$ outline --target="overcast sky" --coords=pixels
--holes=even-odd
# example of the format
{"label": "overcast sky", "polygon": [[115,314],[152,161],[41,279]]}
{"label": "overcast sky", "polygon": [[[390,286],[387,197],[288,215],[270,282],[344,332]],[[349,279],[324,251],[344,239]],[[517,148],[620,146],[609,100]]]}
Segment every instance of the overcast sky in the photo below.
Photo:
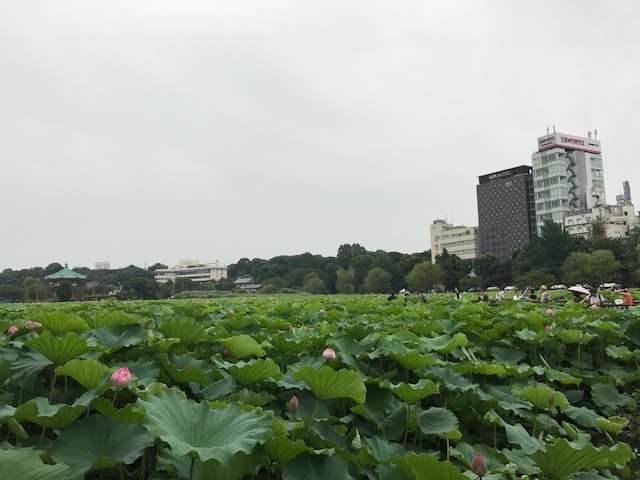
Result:
{"label": "overcast sky", "polygon": [[160,262],[172,266],[181,258],[231,264],[243,257],[264,259],[307,252],[333,257],[342,243],[358,243],[372,251],[420,252],[430,248],[429,225],[436,219],[477,226],[476,177],[530,162],[539,137],[555,125],[558,132],[583,136],[596,129],[602,143],[607,201],[612,204],[627,179],[637,208],[640,204],[640,1],[598,1],[311,1],[55,1],[22,0],[0,4],[0,269],[45,266],[53,262],[93,268],[97,261],[110,261],[112,268]]}

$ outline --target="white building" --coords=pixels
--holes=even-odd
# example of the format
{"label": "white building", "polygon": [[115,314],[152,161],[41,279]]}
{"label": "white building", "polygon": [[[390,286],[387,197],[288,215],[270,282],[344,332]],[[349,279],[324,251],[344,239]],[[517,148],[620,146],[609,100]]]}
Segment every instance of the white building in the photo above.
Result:
{"label": "white building", "polygon": [[538,151],[533,153],[532,160],[536,218],[538,235],[545,221],[549,220],[562,225],[564,216],[570,212],[584,211],[606,203],[604,182],[603,165],[600,142],[588,132],[588,137],[581,137],[555,132],[538,138]]}
{"label": "white building", "polygon": [[433,223],[430,228],[431,250],[432,263],[436,263],[436,257],[442,254],[445,248],[449,254],[455,255],[463,259],[473,259],[477,257],[478,251],[478,227],[455,226],[447,223],[445,220],[438,219],[433,221]]}
{"label": "white building", "polygon": [[594,208],[576,212],[568,212],[564,219],[564,229],[572,236],[586,237],[590,233],[592,222],[598,218],[602,219],[606,228],[606,237],[614,239],[620,239],[628,237],[634,230],[640,226],[640,218],[635,211],[633,205],[602,205]]}
{"label": "white building", "polygon": [[104,261],[102,262],[95,262],[95,270],[109,270],[111,269],[110,264],[110,262]]}
{"label": "white building", "polygon": [[220,265],[218,261],[214,263],[202,264],[197,260],[180,260],[177,266],[166,269],[158,269],[154,271],[156,281],[160,283],[165,283],[170,280],[173,281],[178,278],[182,278],[189,279],[195,282],[218,281],[227,277],[227,266]]}

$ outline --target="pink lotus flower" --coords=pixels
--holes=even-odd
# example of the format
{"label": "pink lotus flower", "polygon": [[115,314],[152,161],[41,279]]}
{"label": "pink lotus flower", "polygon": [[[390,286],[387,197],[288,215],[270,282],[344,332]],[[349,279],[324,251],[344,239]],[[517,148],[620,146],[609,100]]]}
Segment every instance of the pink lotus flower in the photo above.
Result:
{"label": "pink lotus flower", "polygon": [[223,348],[221,351],[221,356],[224,357],[228,357],[230,354],[229,350],[227,348]]}
{"label": "pink lotus flower", "polygon": [[124,366],[113,373],[111,377],[111,382],[115,387],[121,388],[127,386],[131,380],[131,375],[129,370],[127,366]]}
{"label": "pink lotus flower", "polygon": [[593,304],[589,307],[592,309],[597,309],[599,308],[597,304]]}
{"label": "pink lotus flower", "polygon": [[26,328],[31,329],[33,329],[41,327],[43,325],[39,322],[30,320],[26,320],[25,323]]}
{"label": "pink lotus flower", "polygon": [[336,354],[334,350],[330,348],[326,348],[322,354],[322,355],[325,360],[335,360],[336,358]]}
{"label": "pink lotus flower", "polygon": [[297,410],[299,406],[299,402],[298,398],[294,395],[293,395],[290,400],[289,403],[289,410],[293,412],[297,411]]}
{"label": "pink lotus flower", "polygon": [[233,314],[236,312],[232,309],[230,309],[229,312],[229,314]]}
{"label": "pink lotus flower", "polygon": [[552,309],[548,308],[547,308],[545,312],[548,315],[553,315],[553,313],[554,313]]}
{"label": "pink lotus flower", "polygon": [[486,474],[487,468],[486,462],[484,458],[480,452],[476,452],[476,453],[471,463],[471,468],[474,473],[480,477]]}
{"label": "pink lotus flower", "polygon": [[552,330],[552,326],[550,325],[546,325],[545,328],[546,331],[550,331]]}
{"label": "pink lotus flower", "polygon": [[13,335],[18,329],[19,328],[15,325],[11,325],[8,329],[7,331],[7,335]]}

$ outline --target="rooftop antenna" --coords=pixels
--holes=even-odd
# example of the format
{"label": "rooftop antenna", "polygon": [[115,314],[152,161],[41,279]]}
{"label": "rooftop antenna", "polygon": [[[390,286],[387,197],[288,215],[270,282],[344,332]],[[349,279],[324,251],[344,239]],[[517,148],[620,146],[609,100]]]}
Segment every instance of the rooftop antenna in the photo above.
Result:
{"label": "rooftop antenna", "polygon": [[548,125],[547,128],[547,133],[548,135],[550,131]]}
{"label": "rooftop antenna", "polygon": [[556,133],[555,125],[553,125],[553,133]]}
{"label": "rooftop antenna", "polygon": [[597,129],[594,129],[594,138],[597,139]]}
{"label": "rooftop antenna", "polygon": [[588,138],[590,139],[592,136],[592,132],[590,131],[588,131]]}

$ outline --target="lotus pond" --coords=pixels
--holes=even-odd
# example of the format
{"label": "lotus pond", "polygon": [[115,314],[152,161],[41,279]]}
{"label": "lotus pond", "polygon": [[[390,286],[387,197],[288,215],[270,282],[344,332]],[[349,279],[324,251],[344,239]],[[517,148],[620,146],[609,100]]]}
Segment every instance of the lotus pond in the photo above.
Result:
{"label": "lotus pond", "polygon": [[61,480],[74,479],[274,479],[297,480],[388,479],[392,480],[597,479],[638,478],[635,454],[639,441],[637,389],[640,385],[640,307],[592,310],[571,301],[551,312],[539,303],[505,302],[498,306],[462,301],[445,295],[429,297],[429,303],[389,303],[381,296],[286,296],[188,301],[0,305],[0,349],[0,478]]}

